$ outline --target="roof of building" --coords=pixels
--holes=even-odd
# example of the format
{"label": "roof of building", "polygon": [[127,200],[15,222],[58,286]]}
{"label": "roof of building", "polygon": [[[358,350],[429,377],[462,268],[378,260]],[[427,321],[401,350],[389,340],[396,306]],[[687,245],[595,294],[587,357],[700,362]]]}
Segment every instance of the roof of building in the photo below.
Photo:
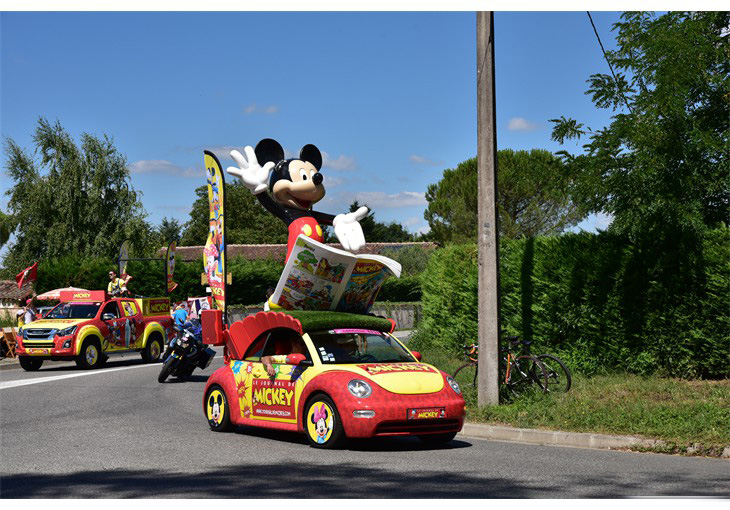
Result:
{"label": "roof of building", "polygon": [[[250,260],[271,258],[283,261],[286,255],[287,248],[287,244],[229,244],[227,247],[227,257],[231,258],[240,256]],[[399,243],[367,243],[362,249],[352,252],[356,254],[378,254],[387,249],[401,249],[412,246],[420,246],[425,250],[435,249],[437,245],[431,242],[403,242]],[[204,246],[177,246],[175,251],[176,259],[188,262],[202,259]],[[343,249],[342,245],[337,243],[328,243],[329,246],[339,249]],[[165,249],[158,250],[158,255],[165,257]]]}
{"label": "roof of building", "polygon": [[9,299],[21,301],[31,295],[33,292],[32,284],[30,282],[24,283],[22,287],[18,288],[16,280],[0,280],[0,299]]}

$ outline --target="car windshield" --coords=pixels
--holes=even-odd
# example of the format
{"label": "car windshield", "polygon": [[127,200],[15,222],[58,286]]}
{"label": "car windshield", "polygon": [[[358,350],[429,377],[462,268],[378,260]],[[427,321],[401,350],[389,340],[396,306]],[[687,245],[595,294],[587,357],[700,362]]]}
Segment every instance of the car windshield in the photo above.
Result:
{"label": "car windshield", "polygon": [[416,361],[410,353],[405,349],[392,337],[387,334],[376,331],[356,329],[338,329],[309,334],[322,363],[330,364],[397,362],[411,362]]}
{"label": "car windshield", "polygon": [[60,303],[43,317],[46,319],[64,319],[68,318],[72,319],[89,318],[95,317],[98,310],[99,310],[101,303]]}

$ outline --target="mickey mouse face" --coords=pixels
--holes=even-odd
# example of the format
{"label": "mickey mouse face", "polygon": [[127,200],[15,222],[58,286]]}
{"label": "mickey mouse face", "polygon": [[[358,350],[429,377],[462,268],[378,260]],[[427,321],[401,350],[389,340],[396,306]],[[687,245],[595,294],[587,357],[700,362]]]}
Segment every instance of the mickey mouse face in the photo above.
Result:
{"label": "mickey mouse face", "polygon": [[312,205],[322,199],[325,194],[325,189],[322,183],[323,177],[319,171],[322,164],[322,157],[318,148],[310,143],[302,148],[298,159],[284,160],[284,151],[276,140],[266,139],[258,143],[255,151],[259,164],[262,165],[266,162],[272,161],[276,163],[270,179],[270,190],[275,200],[283,206],[304,210],[310,209]]}

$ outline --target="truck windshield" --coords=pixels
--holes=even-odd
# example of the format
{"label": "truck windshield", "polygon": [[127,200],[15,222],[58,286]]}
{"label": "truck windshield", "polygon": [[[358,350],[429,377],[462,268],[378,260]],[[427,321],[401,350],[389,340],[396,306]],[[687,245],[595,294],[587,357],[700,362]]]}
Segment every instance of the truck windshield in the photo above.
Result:
{"label": "truck windshield", "polygon": [[46,319],[56,319],[69,318],[73,319],[90,318],[94,318],[102,303],[61,303],[48,312],[44,317]]}
{"label": "truck windshield", "polygon": [[412,362],[416,361],[410,353],[399,344],[396,340],[385,333],[376,331],[353,329],[339,329],[308,334],[313,342],[322,363],[327,364],[346,364],[392,362]]}

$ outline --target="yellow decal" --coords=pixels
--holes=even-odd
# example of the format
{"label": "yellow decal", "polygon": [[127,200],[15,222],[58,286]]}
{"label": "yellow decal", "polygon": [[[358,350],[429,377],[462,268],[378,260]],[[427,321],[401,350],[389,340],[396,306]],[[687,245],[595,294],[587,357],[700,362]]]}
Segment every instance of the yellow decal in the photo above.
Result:
{"label": "yellow decal", "polygon": [[358,365],[358,367],[373,375],[384,373],[407,372],[435,372],[435,370],[427,365],[419,364],[410,364],[412,363],[405,364],[398,363],[394,364],[378,364]]}
{"label": "yellow decal", "polygon": [[294,392],[290,390],[286,390],[285,388],[257,388],[254,392],[254,398],[259,402],[271,406],[271,405],[290,406]]}

